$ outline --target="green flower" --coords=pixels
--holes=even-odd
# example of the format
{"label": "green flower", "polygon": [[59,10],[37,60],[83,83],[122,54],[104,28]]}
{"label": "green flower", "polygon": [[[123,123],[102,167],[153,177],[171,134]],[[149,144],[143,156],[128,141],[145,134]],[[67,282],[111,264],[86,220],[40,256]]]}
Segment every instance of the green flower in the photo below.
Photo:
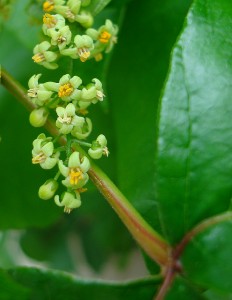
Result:
{"label": "green flower", "polygon": [[66,107],[66,108],[61,107],[57,107],[56,110],[58,117],[56,121],[56,125],[59,129],[59,132],[62,134],[67,134],[71,132],[74,126],[83,126],[83,125],[85,121],[83,117],[80,117],[75,114],[75,106],[71,103],[69,103]]}
{"label": "green flower", "polygon": [[108,18],[105,23],[105,25],[101,26],[98,30],[91,28],[87,29],[86,34],[90,36],[95,42],[96,40],[95,47],[95,52],[100,52],[104,50],[105,50],[106,53],[110,52],[113,47],[113,46],[117,41],[117,39],[118,27],[112,23]]}
{"label": "green flower", "polygon": [[54,69],[58,68],[58,65],[54,62],[57,58],[57,54],[51,51],[48,51],[51,45],[49,42],[45,41],[41,43],[35,46],[35,47],[33,50],[34,55],[32,58],[34,61],[35,62],[49,69]]}
{"label": "green flower", "polygon": [[51,44],[53,45],[57,45],[61,51],[63,49],[71,42],[71,38],[72,34],[69,28],[69,26],[65,26],[58,30],[59,31],[54,30],[50,32],[51,36]]}
{"label": "green flower", "polygon": [[43,5],[43,10],[46,12],[55,11],[57,6],[61,6],[66,2],[63,0],[48,0],[44,2]]}
{"label": "green flower", "polygon": [[52,32],[57,31],[65,27],[65,18],[59,14],[53,15],[46,13],[43,17],[43,24],[42,29],[45,35],[51,37]]}
{"label": "green flower", "polygon": [[48,179],[39,189],[38,194],[41,199],[46,200],[51,199],[54,195],[57,189],[58,189],[58,185],[57,181],[53,179]]}
{"label": "green flower", "polygon": [[97,137],[96,141],[93,141],[91,148],[88,150],[88,154],[94,159],[99,159],[103,156],[101,155],[106,155],[108,158],[109,152],[107,146],[107,141],[104,135],[103,136],[102,134]]}
{"label": "green flower", "polygon": [[90,119],[88,118],[86,118],[84,124],[74,126],[73,130],[71,132],[72,135],[78,139],[86,139],[88,137],[92,130],[92,123]]}
{"label": "green flower", "polygon": [[44,107],[40,107],[42,108],[35,109],[30,113],[29,120],[31,125],[35,127],[41,127],[46,123],[48,115],[49,115],[49,110]]}
{"label": "green flower", "polygon": [[64,165],[63,161],[60,160],[58,164],[59,169],[61,173],[64,177],[67,177],[61,182],[67,187],[75,190],[83,187],[87,182],[89,178],[87,171],[88,171],[90,167],[90,163],[87,157],[84,156],[81,160],[80,157],[80,153],[75,151],[70,156],[68,162],[68,166]]}
{"label": "green flower", "polygon": [[61,196],[61,200],[60,202],[59,195],[56,195],[54,199],[56,204],[61,207],[64,206],[64,212],[69,213],[74,209],[80,207],[81,203],[80,196],[80,194],[76,191],[72,192],[66,192]]}
{"label": "green flower", "polygon": [[40,166],[44,169],[50,169],[54,167],[58,161],[59,156],[59,152],[54,153],[54,146],[52,142],[51,143],[51,138],[46,138],[45,134],[41,134],[33,141],[33,145],[32,156],[33,156],[32,161],[33,164],[40,164]]}
{"label": "green flower", "polygon": [[65,49],[60,51],[62,55],[70,56],[71,58],[75,59],[80,58],[81,61],[84,62],[89,58],[90,54],[90,52],[94,47],[92,38],[87,35],[76,35],[74,39],[74,42],[75,46],[68,49]]}
{"label": "green flower", "polygon": [[84,102],[87,102],[96,103],[99,101],[103,101],[104,96],[105,96],[103,92],[102,85],[102,83],[97,79],[95,78],[91,81],[95,83],[93,84],[91,84],[81,90],[80,100]]}
{"label": "green flower", "polygon": [[59,83],[52,82],[48,82],[44,83],[45,88],[47,88],[49,90],[57,92],[59,97],[64,101],[68,102],[72,100],[75,100],[79,99],[80,94],[80,90],[78,90],[78,87],[81,85],[82,81],[80,77],[76,76],[71,77],[68,73],[60,78]]}
{"label": "green flower", "polygon": [[56,6],[55,11],[65,17],[70,22],[75,22],[75,19],[77,15],[79,12],[81,5],[81,0],[68,0],[66,6],[60,5],[62,6]]}
{"label": "green flower", "polygon": [[47,101],[49,101],[53,93],[52,91],[48,91],[44,86],[43,84],[39,84],[38,81],[41,76],[41,74],[36,74],[38,75],[34,75],[30,78],[28,83],[29,89],[27,92],[27,94],[31,99],[33,103],[39,106],[43,106]]}

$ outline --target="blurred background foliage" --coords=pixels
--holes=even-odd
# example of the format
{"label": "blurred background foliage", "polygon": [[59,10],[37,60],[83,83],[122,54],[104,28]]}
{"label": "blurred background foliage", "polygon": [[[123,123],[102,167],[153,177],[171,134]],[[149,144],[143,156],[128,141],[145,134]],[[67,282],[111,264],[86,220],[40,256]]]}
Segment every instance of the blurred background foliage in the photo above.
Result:
{"label": "blurred background foliage", "polygon": [[[177,1],[167,0],[160,2],[149,0],[145,3],[138,0],[112,0],[106,8],[97,16],[94,25],[103,24],[107,17],[120,26],[118,42],[113,52],[101,62],[86,61],[85,65],[78,61],[74,64],[73,75],[78,75],[86,82],[96,77],[102,80],[105,87],[106,99],[101,105],[97,105],[89,111],[94,124],[93,137],[100,133],[104,133],[109,141],[110,157],[99,162],[100,166],[119,187],[151,225],[160,226],[154,195],[153,173],[156,132],[154,132],[158,102],[169,64],[169,55],[183,22],[191,1],[187,0]],[[45,262],[49,267],[78,273],[78,260],[74,262],[70,250],[69,240],[77,240],[83,250],[85,258],[94,271],[100,271],[112,255],[116,255],[119,267],[125,266],[130,253],[136,247],[134,242],[118,218],[93,185],[89,184],[87,193],[83,195],[83,205],[67,217],[52,201],[41,201],[37,195],[38,187],[49,177],[49,173],[31,164],[31,152],[32,142],[41,131],[30,126],[28,120],[28,112],[5,90],[1,86],[0,95],[0,134],[1,138],[0,149],[0,166],[1,206],[0,213],[1,245],[0,266],[8,267],[18,263],[14,252],[10,253],[8,243],[12,233],[9,229],[19,230],[17,241],[26,255],[38,261]],[[43,73],[42,81],[50,80],[55,81],[69,70],[69,61],[63,60],[59,69],[52,72],[34,64],[31,58],[33,47],[41,41],[41,22],[42,18],[41,1],[15,0],[7,6],[0,5],[1,25],[0,46],[0,64],[26,88],[28,80],[33,74]],[[150,270],[156,270],[155,263],[148,262]]]}

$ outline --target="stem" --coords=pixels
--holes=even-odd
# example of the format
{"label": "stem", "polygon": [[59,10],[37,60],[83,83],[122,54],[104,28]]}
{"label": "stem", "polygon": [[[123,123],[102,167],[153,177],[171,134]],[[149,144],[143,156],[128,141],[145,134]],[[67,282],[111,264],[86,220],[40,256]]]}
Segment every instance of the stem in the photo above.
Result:
{"label": "stem", "polygon": [[[135,209],[125,197],[113,183],[96,165],[91,162],[91,167],[88,173],[90,177],[96,186],[116,212],[140,246],[150,257],[163,267],[164,267],[168,264],[169,258],[170,248],[167,242],[150,226]],[[26,90],[4,70],[2,70],[2,84],[11,93],[30,111],[35,108],[26,94]],[[45,127],[53,136],[57,136],[58,132],[54,124],[50,119],[45,123]],[[59,141],[63,146],[66,142],[65,137],[61,137]],[[77,144],[78,151],[86,155],[83,149]]]}

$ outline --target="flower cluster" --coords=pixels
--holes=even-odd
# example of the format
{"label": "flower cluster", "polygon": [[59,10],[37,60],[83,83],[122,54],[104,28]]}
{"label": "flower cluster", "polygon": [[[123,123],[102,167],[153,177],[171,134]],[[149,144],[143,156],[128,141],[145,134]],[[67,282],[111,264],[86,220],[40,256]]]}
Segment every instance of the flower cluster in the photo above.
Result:
{"label": "flower cluster", "polygon": [[[89,159],[85,155],[81,155],[76,149],[76,146],[83,145],[89,147],[88,154],[95,159],[99,159],[103,155],[108,156],[107,142],[105,136],[101,134],[91,144],[83,141],[90,135],[92,128],[92,123],[90,119],[84,116],[87,113],[86,108],[90,105],[99,101],[103,101],[104,95],[101,82],[95,78],[86,86],[82,84],[82,79],[76,75],[72,77],[68,74],[62,76],[58,82],[52,82],[38,83],[42,74],[32,75],[28,83],[29,88],[27,94],[36,107],[30,114],[30,122],[33,126],[38,127],[43,126],[46,122],[48,115],[54,111],[56,116],[56,126],[58,131],[58,135],[54,140],[50,137],[46,137],[45,134],[41,134],[33,141],[32,160],[32,164],[39,164],[44,169],[51,169],[58,165],[58,172],[55,177],[48,180],[39,188],[39,197],[45,200],[52,198],[55,195],[55,203],[59,206],[64,206],[64,211],[68,213],[73,209],[81,206],[80,194],[85,190],[85,186],[89,178],[87,173],[90,167]],[[61,183],[68,189],[59,197],[56,193],[58,186],[57,178],[61,175],[65,176]],[[55,147],[55,140],[62,136],[66,137],[67,143],[65,147]],[[61,158],[64,153],[66,154],[62,160]]]}
{"label": "flower cluster", "polygon": [[[68,56],[73,59],[80,59],[81,63],[94,57],[96,61],[102,60],[103,52],[109,53],[113,46],[117,41],[117,36],[118,28],[108,18],[105,23],[97,29],[90,28],[93,24],[93,18],[91,14],[88,10],[88,6],[91,1],[71,0],[66,1],[60,0],[51,0],[44,2],[43,7],[45,13],[43,19],[43,32],[47,39],[34,47],[32,60],[48,69],[54,69],[58,68],[57,59],[62,56]],[[83,28],[79,33],[71,29],[74,22],[79,23]]]}

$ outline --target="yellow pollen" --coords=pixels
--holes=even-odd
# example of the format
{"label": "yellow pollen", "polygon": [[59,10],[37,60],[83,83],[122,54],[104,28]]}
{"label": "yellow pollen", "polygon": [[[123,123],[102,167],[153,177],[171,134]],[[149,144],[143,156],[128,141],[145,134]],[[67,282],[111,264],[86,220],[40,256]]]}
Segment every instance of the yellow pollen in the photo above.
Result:
{"label": "yellow pollen", "polygon": [[53,16],[47,13],[43,16],[43,23],[49,28],[51,28],[55,26],[57,22],[56,18]]}
{"label": "yellow pollen", "polygon": [[38,164],[44,162],[46,159],[46,155],[45,157],[44,153],[40,152],[38,155],[32,158],[32,163],[34,164]]}
{"label": "yellow pollen", "polygon": [[73,91],[74,90],[72,85],[69,83],[67,83],[61,86],[60,87],[58,92],[58,96],[61,97],[69,96]]}
{"label": "yellow pollen", "polygon": [[71,168],[70,172],[69,173],[70,179],[70,183],[71,185],[75,185],[78,184],[79,180],[83,178],[83,174],[81,170],[78,168]]}
{"label": "yellow pollen", "polygon": [[45,1],[43,4],[43,9],[45,12],[49,12],[53,10],[54,8],[54,3],[51,1]]}
{"label": "yellow pollen", "polygon": [[89,113],[88,110],[83,108],[84,109],[80,109],[79,108],[78,113],[84,116],[88,114]]}
{"label": "yellow pollen", "polygon": [[88,58],[90,56],[90,52],[88,48],[79,48],[78,50],[78,54],[80,57],[81,62],[85,62]]}
{"label": "yellow pollen", "polygon": [[39,63],[45,60],[45,58],[43,54],[44,53],[38,53],[36,54],[31,58],[35,61],[33,62]]}
{"label": "yellow pollen", "polygon": [[105,31],[103,31],[100,35],[98,39],[99,39],[100,42],[104,44],[108,43],[109,39],[111,38],[111,34],[109,32]]}
{"label": "yellow pollen", "polygon": [[103,59],[103,55],[100,53],[99,53],[94,56],[94,57],[97,62],[102,60]]}

